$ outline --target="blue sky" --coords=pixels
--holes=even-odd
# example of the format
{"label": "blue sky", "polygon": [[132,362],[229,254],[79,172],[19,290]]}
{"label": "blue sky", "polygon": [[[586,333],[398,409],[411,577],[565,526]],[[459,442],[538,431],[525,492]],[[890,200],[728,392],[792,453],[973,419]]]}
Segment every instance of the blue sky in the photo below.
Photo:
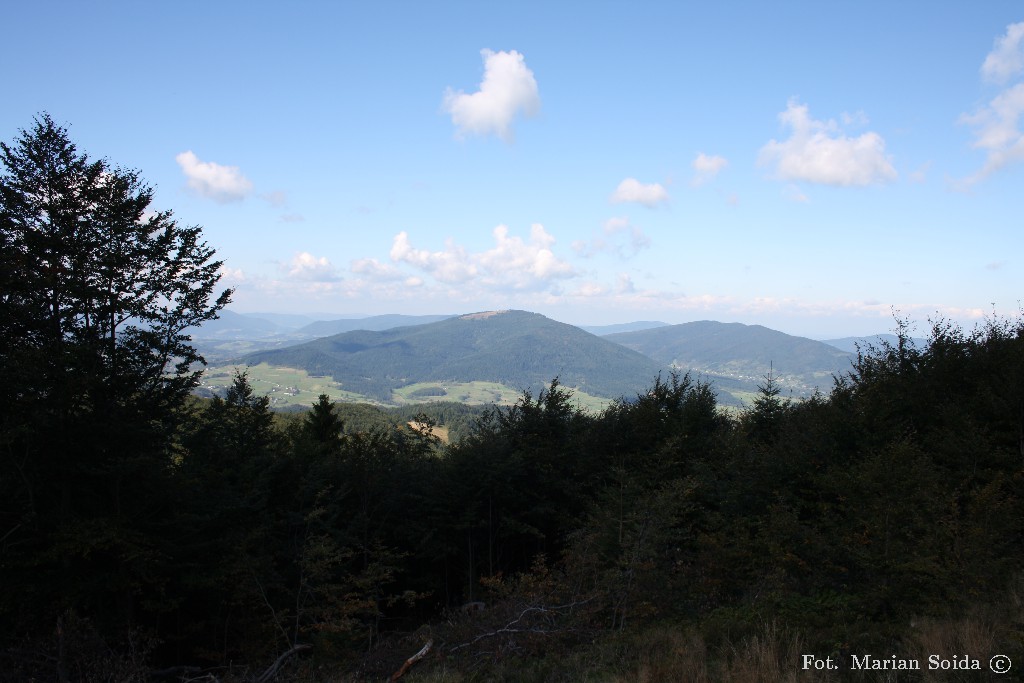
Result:
{"label": "blue sky", "polygon": [[427,314],[521,307],[578,325],[657,319],[672,323],[709,319],[757,324],[815,338],[876,333],[892,329],[894,310],[926,327],[928,318],[945,317],[969,326],[989,315],[1018,313],[1024,279],[1024,5],[1014,0],[977,2],[622,3],[566,2],[191,3],[36,2],[6,7],[0,137],[9,142],[43,110],[65,125],[82,151],[140,171],[157,190],[155,208],[171,208],[182,223],[199,225],[225,265],[223,283],[237,289],[232,308],[239,311]]}

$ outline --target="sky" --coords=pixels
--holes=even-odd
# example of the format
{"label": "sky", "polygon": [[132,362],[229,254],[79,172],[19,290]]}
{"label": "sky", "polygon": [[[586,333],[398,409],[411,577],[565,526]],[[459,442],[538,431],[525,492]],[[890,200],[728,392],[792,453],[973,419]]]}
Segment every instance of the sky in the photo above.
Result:
{"label": "sky", "polygon": [[819,339],[892,331],[896,316],[927,332],[930,320],[949,320],[965,327],[1020,313],[1024,267],[1024,7],[1018,0],[899,2],[305,2],[40,2],[5,6],[0,139],[10,142],[43,111],[66,128],[81,152],[139,172],[156,191],[153,209],[170,209],[181,223],[199,226],[223,263],[222,285],[234,288],[232,310],[337,314],[451,314],[511,308],[535,311],[566,323],[598,325],[639,320],[743,322]]}

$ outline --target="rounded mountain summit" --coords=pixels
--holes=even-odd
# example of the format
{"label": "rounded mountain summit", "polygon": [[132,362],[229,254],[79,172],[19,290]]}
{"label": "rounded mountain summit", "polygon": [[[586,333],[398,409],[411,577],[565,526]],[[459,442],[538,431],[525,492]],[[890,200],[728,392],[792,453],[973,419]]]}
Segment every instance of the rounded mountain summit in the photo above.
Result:
{"label": "rounded mountain summit", "polygon": [[472,313],[426,324],[401,327],[380,331],[358,330],[329,336],[294,346],[250,354],[241,359],[243,363],[289,367],[305,370],[311,375],[330,376],[345,389],[390,404],[393,390],[420,382],[494,382],[536,394],[557,377],[561,385],[603,398],[632,398],[646,390],[666,366],[640,353],[567,324],[554,321],[542,315],[520,310],[505,310]]}

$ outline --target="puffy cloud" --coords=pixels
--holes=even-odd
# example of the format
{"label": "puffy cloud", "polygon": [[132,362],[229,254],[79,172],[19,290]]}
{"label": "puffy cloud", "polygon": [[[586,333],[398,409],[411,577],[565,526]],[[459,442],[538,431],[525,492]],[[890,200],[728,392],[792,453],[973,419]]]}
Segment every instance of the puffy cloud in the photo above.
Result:
{"label": "puffy cloud", "polygon": [[406,276],[393,265],[382,263],[373,258],[365,258],[351,261],[350,269],[352,272],[366,277],[370,279],[379,281],[398,280],[402,279]]}
{"label": "puffy cloud", "polygon": [[835,121],[820,121],[810,118],[808,107],[791,100],[785,111],[779,114],[780,121],[792,130],[791,136],[782,142],[772,139],[760,151],[759,164],[775,167],[775,177],[782,180],[801,181],[837,186],[863,186],[896,179],[897,173],[885,151],[885,141],[876,132],[867,132],[857,137],[849,137],[843,134]]}
{"label": "puffy cloud", "polygon": [[496,246],[484,252],[470,253],[449,241],[443,251],[428,251],[413,247],[406,232],[402,232],[395,236],[390,254],[394,261],[408,264],[430,274],[438,281],[449,284],[471,283],[486,288],[538,289],[549,286],[553,281],[574,276],[575,272],[571,265],[557,257],[551,248],[556,240],[539,224],[533,224],[528,241],[509,234],[508,226],[498,225],[492,232]]}
{"label": "puffy cloud", "polygon": [[[1020,129],[1019,121],[1024,111],[1024,81],[1005,88],[986,105],[969,114],[962,114],[959,121],[973,128],[974,136],[973,147],[986,153],[985,165],[972,175],[953,184],[956,188],[965,189],[1009,165],[1024,160],[1024,136]],[[986,81],[1003,85],[1024,73],[1024,22],[1008,25],[1004,35],[996,39],[994,48],[987,56],[981,67],[981,74]]]}
{"label": "puffy cloud", "polygon": [[575,272],[569,264],[557,258],[550,247],[555,243],[554,237],[547,233],[542,224],[533,224],[531,228],[530,239],[524,242],[520,237],[510,237],[507,226],[499,225],[492,231],[497,246],[480,255],[480,263],[484,270],[502,281],[509,281],[517,287],[526,287],[536,282],[573,276]]}
{"label": "puffy cloud", "polygon": [[284,265],[284,269],[288,277],[297,280],[316,282],[330,282],[340,279],[335,268],[326,257],[318,258],[307,252],[298,252],[289,263]]}
{"label": "puffy cloud", "polygon": [[648,207],[653,208],[662,203],[668,202],[669,198],[668,191],[659,183],[643,184],[634,178],[626,178],[619,185],[610,197],[611,203],[625,203],[629,202],[638,203]]}
{"label": "puffy cloud", "polygon": [[513,139],[512,121],[520,111],[527,116],[534,116],[540,108],[540,99],[536,81],[532,72],[526,65],[523,55],[516,51],[498,52],[485,49],[481,51],[484,62],[484,77],[477,92],[468,94],[461,91],[455,92],[450,88],[446,90],[443,103],[444,110],[450,114],[459,136],[496,134],[508,143]]}
{"label": "puffy cloud", "polygon": [[445,250],[432,252],[425,250],[415,249],[411,244],[407,233],[403,231],[394,237],[390,257],[397,262],[404,262],[430,273],[439,281],[449,283],[456,283],[465,281],[477,275],[477,269],[475,265],[469,262],[469,258],[464,249],[448,242]]}
{"label": "puffy cloud", "polygon": [[986,81],[1002,84],[1024,71],[1024,22],[1007,25],[1006,34],[998,38],[993,49],[987,56],[981,68],[982,75]]}
{"label": "puffy cloud", "polygon": [[238,167],[221,165],[213,162],[201,162],[193,152],[191,150],[178,154],[175,158],[188,180],[188,186],[202,196],[221,202],[237,201],[246,197],[252,191],[252,183],[243,175]]}
{"label": "puffy cloud", "polygon": [[723,157],[715,155],[710,156],[700,152],[692,163],[695,174],[691,184],[694,186],[698,186],[710,181],[720,172],[728,166],[728,161]]}

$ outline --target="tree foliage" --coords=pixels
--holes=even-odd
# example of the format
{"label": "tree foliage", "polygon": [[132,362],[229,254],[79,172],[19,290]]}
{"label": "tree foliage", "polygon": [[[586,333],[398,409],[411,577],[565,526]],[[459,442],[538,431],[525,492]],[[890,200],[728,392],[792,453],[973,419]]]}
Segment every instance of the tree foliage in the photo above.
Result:
{"label": "tree foliage", "polygon": [[220,264],[202,240],[199,227],[181,227],[168,211],[151,211],[153,192],[137,173],[79,153],[65,130],[43,113],[10,144],[0,143],[0,335],[0,401],[4,405],[0,434],[0,527],[8,592],[22,624],[32,624],[51,607],[57,609],[86,604],[111,620],[132,619],[139,596],[160,581],[154,568],[161,558],[158,537],[168,499],[168,469],[174,454],[174,425],[188,393],[197,385],[200,357],[189,345],[184,329],[214,317],[229,300],[230,290],[215,294]]}

